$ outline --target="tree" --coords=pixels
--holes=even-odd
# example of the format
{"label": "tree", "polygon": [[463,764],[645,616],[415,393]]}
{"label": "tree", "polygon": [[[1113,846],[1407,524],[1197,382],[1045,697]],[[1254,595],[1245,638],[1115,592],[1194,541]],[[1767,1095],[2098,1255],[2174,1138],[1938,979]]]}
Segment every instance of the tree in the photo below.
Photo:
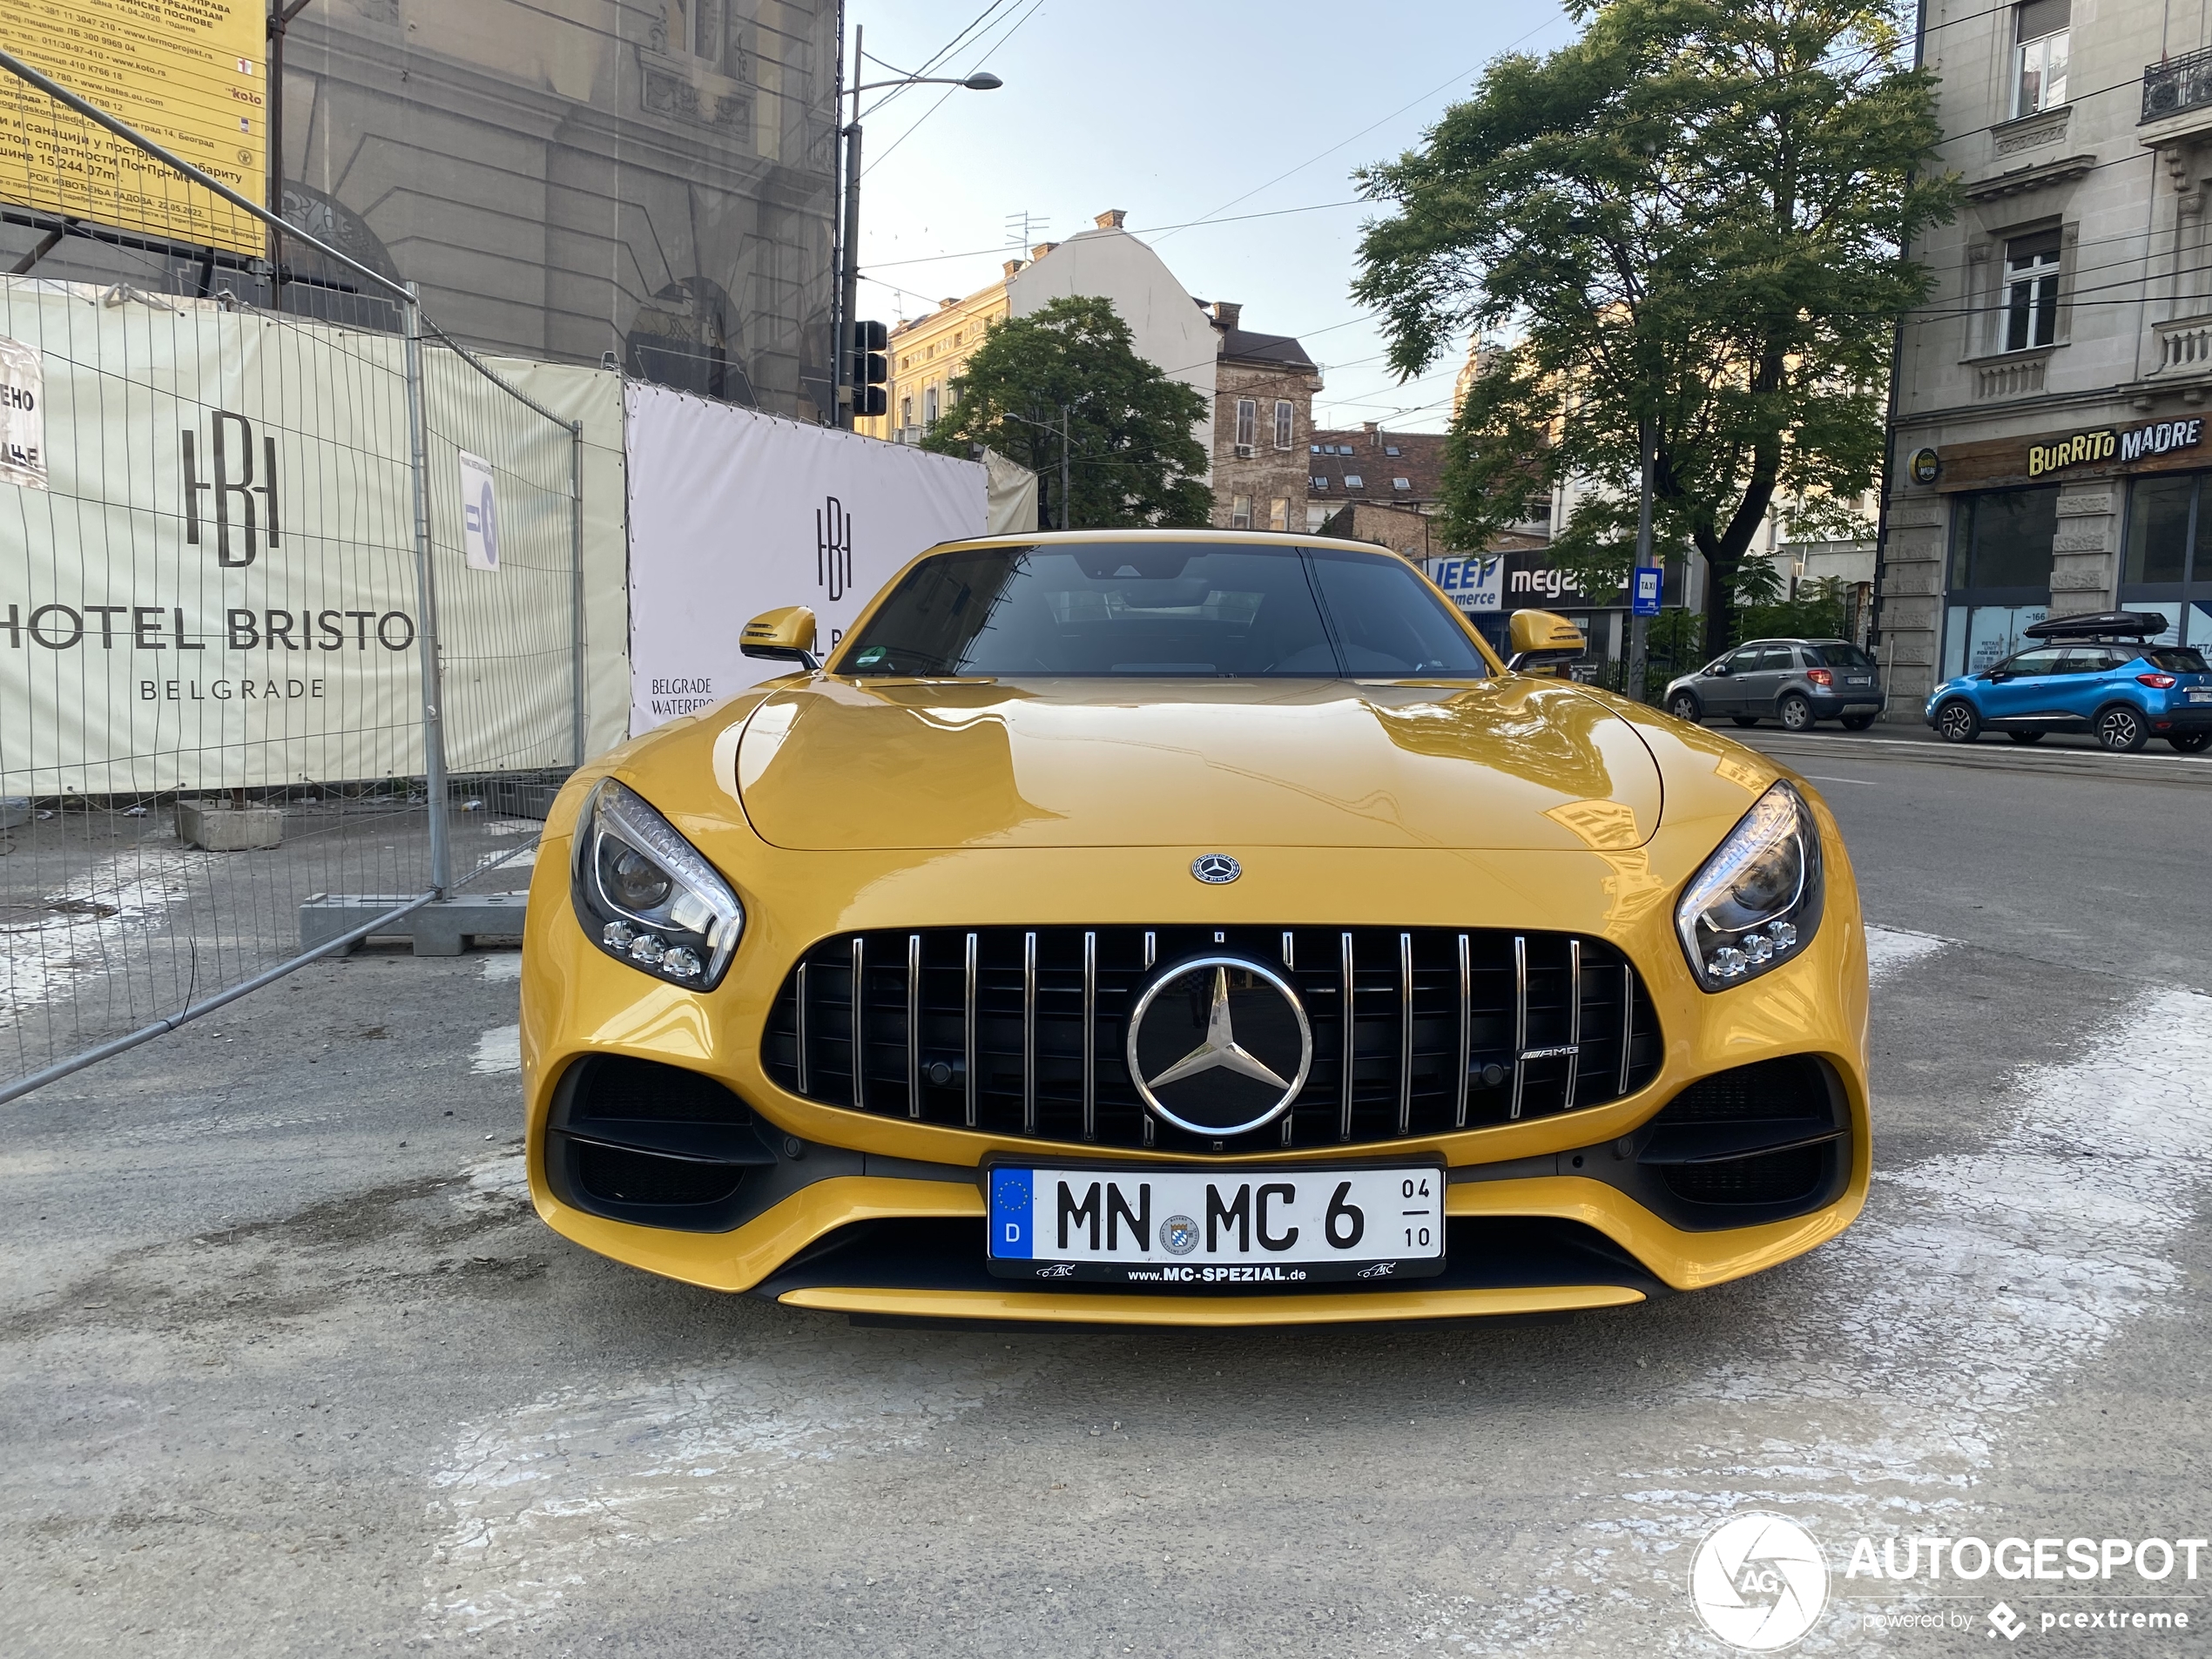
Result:
{"label": "tree", "polygon": [[[965,455],[974,443],[990,447],[1040,475],[1044,523],[1058,528],[1130,528],[1204,525],[1211,516],[1205,452],[1192,430],[1207,412],[1203,395],[1134,353],[1131,333],[1106,298],[1077,295],[1054,300],[1037,313],[995,323],[953,384],[957,401],[922,440],[925,448]],[[1070,504],[1060,501],[1063,406],[1066,411]]]}
{"label": "tree", "polygon": [[1783,599],[1784,583],[1780,571],[1770,557],[1747,557],[1738,563],[1731,585],[1730,597],[1733,605],[1737,608],[1773,605]]}
{"label": "tree", "polygon": [[1932,74],[1913,69],[1903,0],[1573,0],[1584,35],[1549,57],[1503,57],[1413,152],[1360,174],[1366,193],[1399,210],[1366,231],[1354,294],[1383,313],[1392,364],[1403,377],[1421,372],[1464,330],[1504,341],[1484,348],[1448,439],[1442,515],[1455,545],[1478,547],[1516,514],[1533,482],[1590,483],[1556,544],[1558,557],[1596,588],[1622,581],[1632,561],[1642,422],[1656,428],[1655,535],[1662,549],[1696,548],[1707,560],[1705,650],[1726,647],[1738,566],[1777,489],[1806,533],[1873,485],[1883,450],[1883,394],[1894,325],[1929,292],[1930,274],[1902,253],[1912,234],[1956,211],[1956,178],[1922,172],[1938,139]]}

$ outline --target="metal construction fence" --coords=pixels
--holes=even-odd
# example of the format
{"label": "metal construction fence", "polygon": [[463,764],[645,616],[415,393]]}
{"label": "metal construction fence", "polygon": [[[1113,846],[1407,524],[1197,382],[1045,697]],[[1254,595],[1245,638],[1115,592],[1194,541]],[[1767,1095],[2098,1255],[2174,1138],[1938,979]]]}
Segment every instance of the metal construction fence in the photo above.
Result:
{"label": "metal construction fence", "polygon": [[[320,954],[374,934],[415,930],[469,894],[523,886],[538,827],[528,811],[585,752],[580,428],[552,415],[440,331],[406,290],[287,226],[284,243],[307,245],[392,307],[396,333],[255,309],[222,289],[210,248],[208,293],[186,297],[0,274],[0,1101],[173,1027]],[[0,52],[0,117],[32,156],[85,155],[96,126],[138,159],[112,188],[156,197],[118,219],[185,226],[212,213],[268,215],[12,57]],[[444,932],[518,931],[520,905],[509,906]],[[98,233],[56,214],[53,234]]]}

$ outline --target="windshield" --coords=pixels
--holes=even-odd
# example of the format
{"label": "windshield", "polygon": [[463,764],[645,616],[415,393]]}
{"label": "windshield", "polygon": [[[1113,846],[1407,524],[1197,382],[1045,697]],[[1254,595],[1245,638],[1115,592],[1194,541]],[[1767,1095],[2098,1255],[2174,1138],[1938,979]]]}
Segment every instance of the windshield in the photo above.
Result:
{"label": "windshield", "polygon": [[856,676],[1313,678],[1485,677],[1489,668],[1456,617],[1408,566],[1392,556],[1287,546],[1106,543],[1059,546],[996,547],[946,553],[913,568],[839,656],[838,671]]}
{"label": "windshield", "polygon": [[2156,647],[2143,653],[2158,669],[2175,673],[2204,673],[2209,671],[2204,658],[2196,649],[2188,647]]}
{"label": "windshield", "polygon": [[1861,647],[1844,642],[1824,642],[1804,646],[1807,658],[1813,664],[1844,669],[1871,669],[1877,666],[1874,658]]}

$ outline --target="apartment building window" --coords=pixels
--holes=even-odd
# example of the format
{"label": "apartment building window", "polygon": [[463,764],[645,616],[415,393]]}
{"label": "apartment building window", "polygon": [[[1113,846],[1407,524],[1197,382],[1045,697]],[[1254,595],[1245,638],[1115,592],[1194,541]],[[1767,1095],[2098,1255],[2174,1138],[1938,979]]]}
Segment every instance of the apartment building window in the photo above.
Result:
{"label": "apartment building window", "polygon": [[2025,116],[2062,105],[2067,101],[2071,0],[2024,0],[2016,11],[2016,74],[2013,116]]}
{"label": "apartment building window", "polygon": [[721,59],[718,32],[719,5],[717,0],[669,0],[659,33],[672,51],[717,64]]}
{"label": "apartment building window", "polygon": [[1274,447],[1279,451],[1287,451],[1293,448],[1294,406],[1291,401],[1278,399],[1274,404]]}
{"label": "apartment building window", "polygon": [[1231,528],[1250,529],[1252,523],[1252,497],[1248,495],[1238,495],[1232,497],[1231,516]]}
{"label": "apartment building window", "polygon": [[2060,232],[2054,229],[2007,241],[2006,251],[2005,350],[2013,351],[2052,345],[2055,338],[2060,259]]}
{"label": "apartment building window", "polygon": [[913,399],[909,396],[900,398],[900,424],[901,428],[910,427],[914,424],[913,415]]}
{"label": "apartment building window", "polygon": [[1235,434],[1235,442],[1240,449],[1249,452],[1256,443],[1257,401],[1250,398],[1240,398],[1238,402]]}
{"label": "apartment building window", "polygon": [[1269,516],[1269,529],[1277,531],[1286,531],[1290,527],[1291,500],[1285,496],[1271,499]]}
{"label": "apartment building window", "polygon": [[934,385],[925,388],[923,397],[923,427],[925,430],[932,429],[939,418],[940,397],[939,388]]}

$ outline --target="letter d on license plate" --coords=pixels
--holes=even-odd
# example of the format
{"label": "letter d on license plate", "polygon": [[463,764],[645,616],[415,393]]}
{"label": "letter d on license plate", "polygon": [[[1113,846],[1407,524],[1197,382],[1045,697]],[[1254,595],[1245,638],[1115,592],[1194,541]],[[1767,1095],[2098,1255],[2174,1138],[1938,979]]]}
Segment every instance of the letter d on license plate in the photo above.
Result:
{"label": "letter d on license plate", "polygon": [[1277,1288],[1335,1280],[1382,1281],[1433,1276],[1444,1268],[1443,1169],[1425,1165],[1401,1168],[1238,1170],[993,1168],[988,1171],[990,1268],[996,1275],[1028,1279],[1099,1281],[1164,1288]]}

